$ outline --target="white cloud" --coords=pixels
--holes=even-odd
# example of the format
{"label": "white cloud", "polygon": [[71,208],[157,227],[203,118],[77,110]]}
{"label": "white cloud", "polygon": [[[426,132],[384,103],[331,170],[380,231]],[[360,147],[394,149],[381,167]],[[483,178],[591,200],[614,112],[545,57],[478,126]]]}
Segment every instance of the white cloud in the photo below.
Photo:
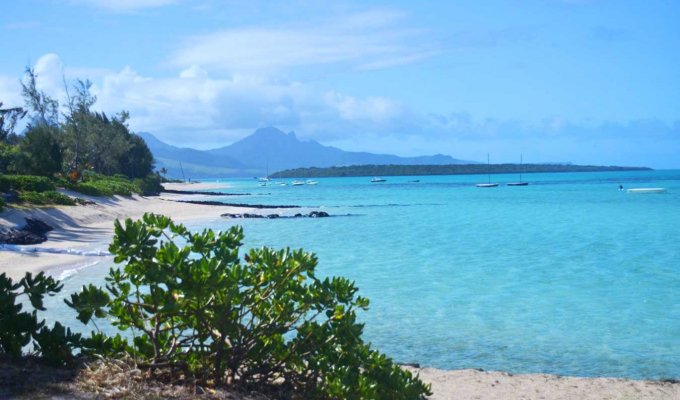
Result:
{"label": "white cloud", "polygon": [[17,78],[11,77],[0,76],[0,100],[3,104],[3,108],[8,107],[23,107],[23,100],[20,95],[21,91],[21,87]]}
{"label": "white cloud", "polygon": [[381,97],[369,97],[361,99],[336,92],[327,92],[324,97],[327,104],[338,112],[339,117],[344,120],[354,121],[358,122],[367,121],[380,123],[387,122],[396,117],[401,113],[403,108],[395,102],[387,98]]}
{"label": "white cloud", "polygon": [[[680,122],[671,125],[659,120],[638,120],[627,123],[605,124],[595,121],[575,123],[556,116],[530,123],[486,118],[475,118],[467,113],[425,114],[414,112],[405,105],[383,96],[360,97],[336,91],[321,91],[309,84],[285,79],[271,79],[264,75],[235,74],[219,79],[198,65],[191,65],[169,77],[146,77],[129,66],[114,72],[88,68],[66,69],[94,73],[78,77],[94,81],[92,91],[98,98],[95,109],[111,114],[127,109],[131,115],[130,126],[135,131],[148,131],[175,145],[203,148],[212,148],[228,144],[250,133],[257,127],[273,125],[286,131],[295,130],[301,138],[311,138],[348,149],[416,155],[441,152],[465,159],[483,159],[487,151],[491,151],[495,161],[516,161],[517,154],[522,151],[533,161],[609,162],[613,164],[625,162],[640,164],[621,144],[639,141],[677,147],[680,136]],[[56,54],[47,54],[39,59],[35,66],[38,77],[38,87],[64,104],[62,72],[63,64]],[[23,105],[18,78],[0,77],[0,100],[9,106]],[[585,153],[576,158],[569,149],[588,148],[605,142],[622,153],[609,161],[591,158]],[[656,150],[646,149],[651,155]]]}
{"label": "white cloud", "polygon": [[193,37],[187,40],[171,58],[172,64],[184,67],[196,65],[212,70],[232,72],[272,72],[288,68],[334,64],[346,65],[352,68],[384,68],[418,61],[438,53],[436,46],[422,39],[424,31],[405,28],[397,23],[403,20],[403,14],[389,11],[373,11],[364,13],[349,15],[330,21],[292,27],[249,27],[229,29]]}
{"label": "white cloud", "polygon": [[85,5],[102,9],[113,12],[132,12],[148,8],[154,8],[169,5],[177,2],[177,0],[70,0],[70,3]]}

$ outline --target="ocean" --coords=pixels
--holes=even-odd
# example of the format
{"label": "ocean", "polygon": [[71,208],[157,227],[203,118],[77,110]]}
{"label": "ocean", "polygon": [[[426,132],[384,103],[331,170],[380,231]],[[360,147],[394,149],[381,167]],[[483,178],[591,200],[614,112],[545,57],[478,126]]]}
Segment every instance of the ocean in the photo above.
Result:
{"label": "ocean", "polygon": [[[501,183],[497,188],[477,188],[473,184],[487,182],[487,175],[447,176],[385,177],[386,183],[370,183],[370,177],[316,179],[320,184],[311,186],[280,186],[275,183],[262,188],[255,179],[225,180],[231,186],[224,192],[249,194],[236,197],[217,197],[209,199],[235,203],[300,205],[328,212],[332,218],[265,219],[223,219],[189,225],[192,229],[225,229],[237,223],[244,227],[246,248],[260,246],[303,248],[319,255],[318,275],[342,275],[355,281],[362,295],[371,299],[370,309],[359,316],[365,325],[365,339],[397,361],[444,369],[479,368],[520,373],[549,373],[562,375],[637,378],[680,378],[680,170],[656,171],[532,174],[522,176],[531,185],[511,188],[503,184],[518,180],[516,175],[491,175],[491,181]],[[111,261],[107,257],[96,265],[66,273],[63,293],[49,300],[50,318],[64,320],[73,328],[79,325],[62,300],[85,283],[102,283]],[[665,187],[666,194],[629,194],[617,187]]]}

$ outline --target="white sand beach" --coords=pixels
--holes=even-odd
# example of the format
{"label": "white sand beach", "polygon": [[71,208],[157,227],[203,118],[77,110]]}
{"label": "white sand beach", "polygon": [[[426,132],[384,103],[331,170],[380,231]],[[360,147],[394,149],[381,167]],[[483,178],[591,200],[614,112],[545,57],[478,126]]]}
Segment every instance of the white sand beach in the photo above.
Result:
{"label": "white sand beach", "polygon": [[494,400],[517,399],[529,400],[550,399],[573,400],[600,400],[604,399],[655,400],[663,399],[674,400],[680,399],[680,383],[609,378],[592,378],[566,377],[544,374],[522,374],[515,375],[502,372],[492,372],[470,369],[449,371],[430,368],[421,369],[404,367],[414,373],[418,373],[424,382],[432,384],[433,395],[430,400]]}
{"label": "white sand beach", "polygon": [[[41,220],[55,229],[47,234],[48,240],[40,245],[21,246],[22,252],[0,250],[0,272],[4,272],[13,278],[20,278],[26,272],[36,273],[42,271],[53,273],[66,269],[91,264],[97,260],[98,256],[75,254],[50,253],[50,251],[61,252],[67,249],[75,253],[105,253],[113,235],[114,222],[116,219],[139,218],[146,212],[152,212],[169,216],[178,222],[197,222],[221,219],[221,213],[260,213],[262,210],[248,208],[182,203],[175,200],[210,200],[207,196],[174,194],[165,193],[160,196],[144,197],[135,195],[130,197],[116,196],[112,198],[92,197],[66,191],[64,193],[91,201],[96,204],[73,206],[59,206],[28,208],[12,208],[0,213],[0,229],[22,227],[25,218],[33,218]],[[174,190],[203,190],[225,188],[222,184],[178,184],[166,184],[166,188]]]}
{"label": "white sand beach", "polygon": [[[191,198],[195,200],[209,200],[207,196],[164,193],[157,197],[132,197],[96,198],[76,194],[77,196],[97,203],[83,206],[63,206],[32,208],[13,208],[0,213],[0,229],[21,226],[27,217],[40,219],[55,228],[48,235],[48,241],[43,244],[23,247],[35,249],[69,249],[82,252],[105,252],[113,234],[113,223],[114,219],[139,218],[147,211],[167,215],[179,222],[200,222],[220,219],[223,213],[271,213],[273,210],[264,210],[184,203],[175,201]],[[581,378],[539,374],[514,375],[502,372],[490,372],[474,370],[459,370],[451,371],[428,368],[403,367],[419,375],[423,381],[432,384],[433,400],[458,399],[680,399],[680,383],[639,381],[609,378]],[[0,251],[0,272],[6,272],[11,278],[20,278],[27,271],[34,272],[45,271],[55,274],[62,270],[94,263],[100,257],[75,254],[57,254],[45,252],[30,252]],[[166,184],[166,189],[191,191],[226,188],[223,184]]]}

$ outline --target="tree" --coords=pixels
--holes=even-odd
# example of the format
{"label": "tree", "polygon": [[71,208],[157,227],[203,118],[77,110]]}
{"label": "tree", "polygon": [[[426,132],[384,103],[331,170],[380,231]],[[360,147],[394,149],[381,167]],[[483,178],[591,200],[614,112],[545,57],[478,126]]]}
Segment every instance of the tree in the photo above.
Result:
{"label": "tree", "polygon": [[68,170],[74,172],[76,176],[79,176],[81,167],[81,148],[83,147],[87,128],[87,121],[91,114],[90,108],[96,103],[96,96],[91,95],[90,90],[92,83],[88,80],[85,81],[78,79],[73,86],[75,94],[71,97],[68,84],[64,78],[64,85],[67,98],[69,113],[65,115],[65,147],[68,158]]}
{"label": "tree", "polygon": [[150,174],[153,169],[154,160],[152,154],[143,138],[135,134],[130,134],[129,141],[130,148],[120,159],[120,172],[131,178],[142,178]]}
{"label": "tree", "polygon": [[4,103],[0,102],[0,143],[6,142],[9,140],[15,135],[14,130],[18,121],[22,119],[26,115],[26,111],[19,107],[6,108],[2,108],[3,104]]}
{"label": "tree", "polygon": [[36,175],[48,176],[60,172],[62,167],[62,150],[59,142],[60,130],[57,126],[43,124],[32,126],[27,130],[23,139],[19,145],[20,150],[26,155],[22,159],[20,167],[20,172]]}
{"label": "tree", "polygon": [[57,100],[46,95],[45,92],[37,89],[36,82],[37,75],[32,68],[26,66],[25,73],[25,80],[21,80],[22,94],[25,100],[26,108],[31,111],[34,124],[45,124],[54,125],[58,123],[58,111],[59,105]]}

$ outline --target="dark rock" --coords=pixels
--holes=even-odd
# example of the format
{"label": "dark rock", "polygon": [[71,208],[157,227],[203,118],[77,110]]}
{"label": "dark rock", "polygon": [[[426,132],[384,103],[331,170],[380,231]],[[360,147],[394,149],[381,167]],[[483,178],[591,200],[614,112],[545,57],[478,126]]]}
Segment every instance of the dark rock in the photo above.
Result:
{"label": "dark rock", "polygon": [[23,230],[15,229],[11,229],[1,232],[0,233],[0,244],[5,244],[26,245],[37,244],[42,243],[47,240],[46,235],[42,234],[38,234]]}
{"label": "dark rock", "polygon": [[217,196],[237,196],[250,195],[250,193],[230,193],[212,192],[208,191],[204,192],[200,191],[189,191],[181,190],[163,189],[162,192],[165,193],[175,194],[190,195],[194,195]]}
{"label": "dark rock", "polygon": [[29,231],[33,233],[40,234],[44,234],[54,229],[51,226],[41,220],[29,218],[25,218],[26,224],[23,229],[24,230]]}
{"label": "dark rock", "polygon": [[47,239],[46,233],[54,229],[44,222],[36,219],[26,218],[26,224],[22,227],[18,229],[11,229],[3,231],[0,231],[0,244],[5,244],[26,245],[37,244],[45,242]]}
{"label": "dark rock", "polygon": [[181,203],[220,206],[239,207],[246,208],[265,209],[288,208],[300,208],[300,206],[292,205],[268,205],[254,204],[232,203],[226,203],[214,201],[183,200],[172,200]]}
{"label": "dark rock", "polygon": [[238,219],[239,218],[265,218],[269,219],[290,218],[304,218],[306,217],[313,218],[330,217],[330,215],[323,211],[313,211],[306,215],[300,213],[290,216],[284,216],[277,214],[262,215],[258,214],[252,214],[248,213],[238,214],[226,213],[221,215],[221,217]]}

